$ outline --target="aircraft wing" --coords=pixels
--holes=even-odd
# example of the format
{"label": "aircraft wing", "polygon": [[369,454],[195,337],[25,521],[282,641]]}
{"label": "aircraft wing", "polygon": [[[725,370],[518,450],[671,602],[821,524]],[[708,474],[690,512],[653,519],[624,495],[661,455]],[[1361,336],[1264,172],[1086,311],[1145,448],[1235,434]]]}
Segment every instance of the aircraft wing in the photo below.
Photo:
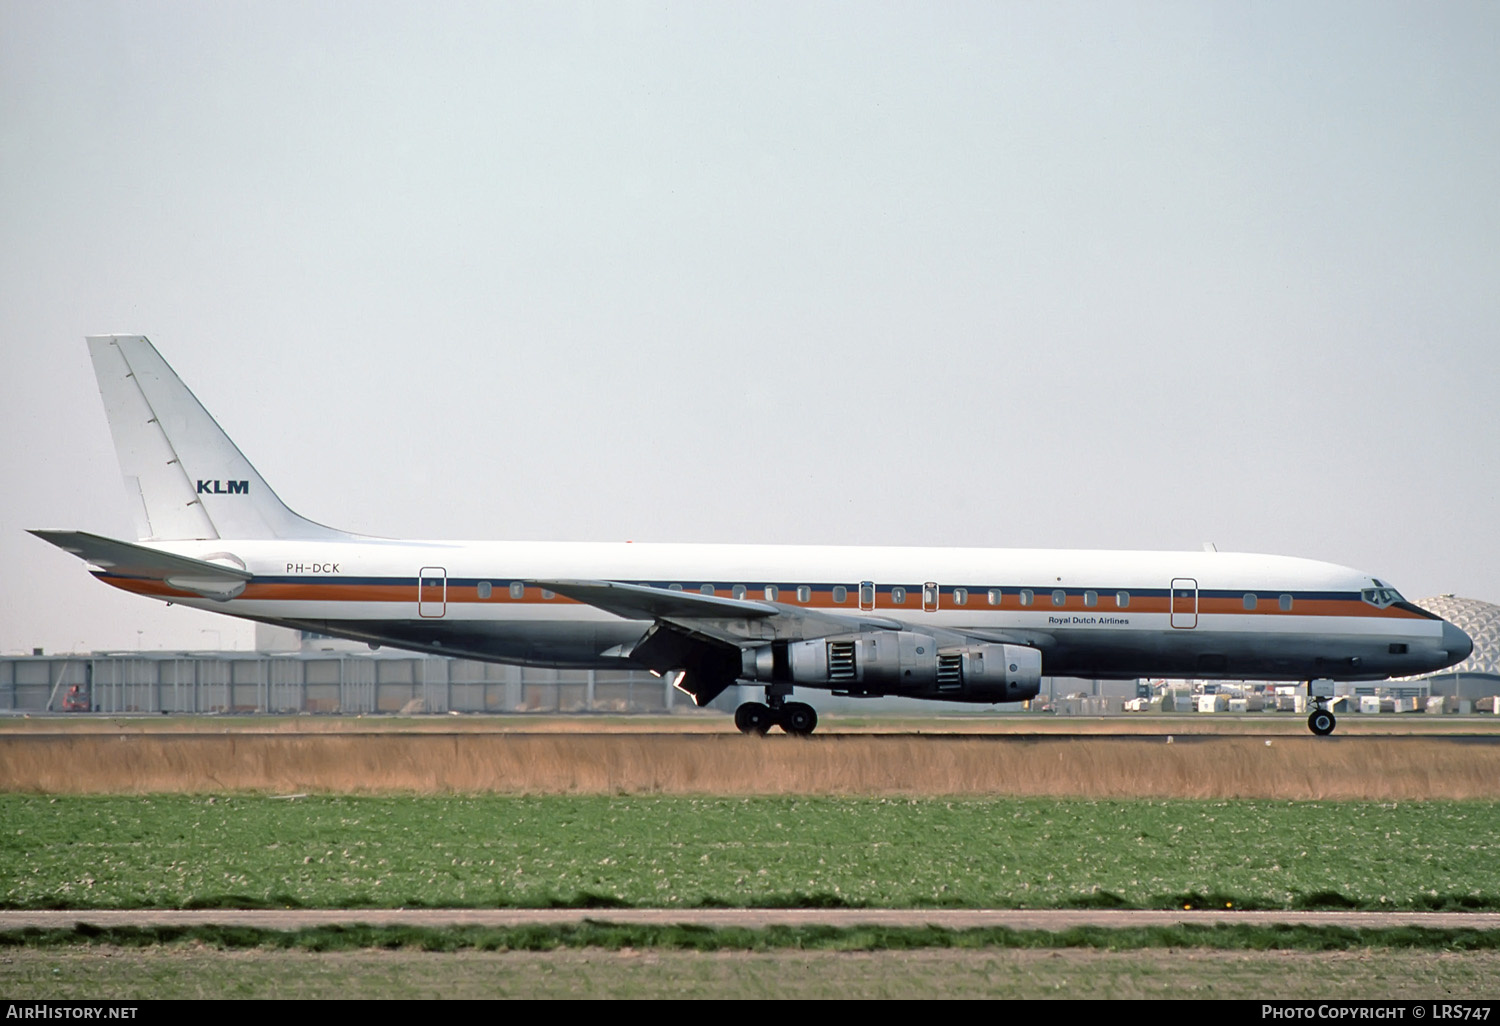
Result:
{"label": "aircraft wing", "polygon": [[627,652],[631,659],[659,673],[683,671],[675,686],[692,696],[700,707],[713,699],[742,674],[742,649],[775,641],[792,641],[873,630],[899,630],[907,625],[899,621],[866,613],[840,614],[775,602],[730,598],[609,581],[567,580],[536,580],[527,582],[628,619],[654,621],[650,630]]}
{"label": "aircraft wing", "polygon": [[229,565],[205,561],[86,532],[47,530],[30,530],[32,534],[114,575],[140,579],[161,581],[171,587],[225,600],[237,596],[254,576],[249,571]]}
{"label": "aircraft wing", "polygon": [[1055,639],[1041,631],[957,630],[912,623],[861,611],[835,612],[776,602],[732,598],[611,581],[583,580],[535,580],[527,582],[627,619],[654,621],[646,633],[627,650],[619,653],[660,674],[682,671],[675,686],[692,696],[700,707],[713,699],[743,674],[742,657],[744,650],[776,641],[797,641],[882,630],[917,630],[949,645],[982,641],[1046,647]]}
{"label": "aircraft wing", "polygon": [[867,613],[836,613],[781,603],[750,599],[738,599],[610,581],[566,580],[535,580],[530,583],[625,618],[663,622],[735,645],[764,643],[774,640],[802,640],[857,631],[904,628],[903,622]]}
{"label": "aircraft wing", "polygon": [[772,603],[705,595],[693,592],[675,591],[620,582],[584,580],[536,580],[527,583],[550,590],[627,619],[654,619],[677,616],[692,618],[730,617],[735,618],[762,618],[778,615],[780,608]]}

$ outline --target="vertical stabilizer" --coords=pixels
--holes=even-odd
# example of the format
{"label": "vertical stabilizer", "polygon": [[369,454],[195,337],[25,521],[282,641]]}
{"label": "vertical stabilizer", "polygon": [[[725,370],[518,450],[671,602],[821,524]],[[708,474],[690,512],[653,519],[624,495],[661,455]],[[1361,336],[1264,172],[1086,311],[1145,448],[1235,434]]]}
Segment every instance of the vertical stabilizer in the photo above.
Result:
{"label": "vertical stabilizer", "polygon": [[86,338],[140,540],[348,537],[352,535],[304,519],[286,507],[146,338],[138,335],[105,335]]}

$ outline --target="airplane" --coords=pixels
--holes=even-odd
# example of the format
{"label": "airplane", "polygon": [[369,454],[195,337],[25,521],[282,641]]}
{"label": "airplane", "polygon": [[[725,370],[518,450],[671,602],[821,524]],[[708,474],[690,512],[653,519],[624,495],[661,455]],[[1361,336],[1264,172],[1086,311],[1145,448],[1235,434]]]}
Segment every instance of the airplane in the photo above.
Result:
{"label": "airplane", "polygon": [[811,735],[818,721],[813,705],[790,700],[796,687],[852,696],[895,696],[986,704],[1034,699],[1044,675],[1099,679],[1176,678],[1306,681],[1313,706],[1307,726],[1317,736],[1333,732],[1332,681],[1372,681],[1439,670],[1467,658],[1473,642],[1460,628],[1407,601],[1387,582],[1357,570],[1309,559],[1243,553],[700,544],[408,541],[358,535],[309,521],[287,508],[144,335],[100,335],[86,338],[137,529],[134,543],[82,531],[35,530],[31,533],[85,560],[98,580],[127,592],[269,624],[401,649],[486,661],[561,668],[648,670],[666,676],[702,706],[736,683],[764,687],[765,700],[739,704],[733,722],[743,733]]}

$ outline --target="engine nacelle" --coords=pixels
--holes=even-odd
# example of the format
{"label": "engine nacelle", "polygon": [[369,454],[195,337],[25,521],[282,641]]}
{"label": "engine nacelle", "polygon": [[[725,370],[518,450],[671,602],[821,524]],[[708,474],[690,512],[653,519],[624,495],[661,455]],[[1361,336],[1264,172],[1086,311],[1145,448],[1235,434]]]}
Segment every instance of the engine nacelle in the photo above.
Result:
{"label": "engine nacelle", "polygon": [[743,652],[742,673],[745,678],[770,683],[796,683],[858,694],[897,694],[975,702],[1021,701],[1035,696],[1040,690],[1041,652],[1028,646],[984,643],[940,649],[934,637],[910,631],[873,631],[860,634],[798,642],[777,642]]}
{"label": "engine nacelle", "polygon": [[[1042,669],[1041,651],[1028,646],[993,643],[968,645],[953,651],[946,650],[938,656],[941,663],[957,655],[961,686],[966,698],[981,701],[1025,701],[1039,694]],[[940,664],[939,690],[944,689],[943,669]],[[951,688],[951,668],[946,681]]]}

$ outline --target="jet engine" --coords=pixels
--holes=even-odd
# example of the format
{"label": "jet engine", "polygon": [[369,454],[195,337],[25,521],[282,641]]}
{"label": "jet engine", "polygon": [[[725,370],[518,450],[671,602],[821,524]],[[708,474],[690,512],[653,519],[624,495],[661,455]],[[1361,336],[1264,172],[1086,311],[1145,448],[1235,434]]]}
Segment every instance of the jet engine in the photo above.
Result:
{"label": "jet engine", "polygon": [[1022,701],[1040,692],[1041,651],[1024,645],[981,643],[941,647],[934,637],[911,631],[874,631],[859,634],[797,642],[777,642],[742,651],[742,677],[759,682],[803,684],[854,695],[896,694],[974,702]]}

